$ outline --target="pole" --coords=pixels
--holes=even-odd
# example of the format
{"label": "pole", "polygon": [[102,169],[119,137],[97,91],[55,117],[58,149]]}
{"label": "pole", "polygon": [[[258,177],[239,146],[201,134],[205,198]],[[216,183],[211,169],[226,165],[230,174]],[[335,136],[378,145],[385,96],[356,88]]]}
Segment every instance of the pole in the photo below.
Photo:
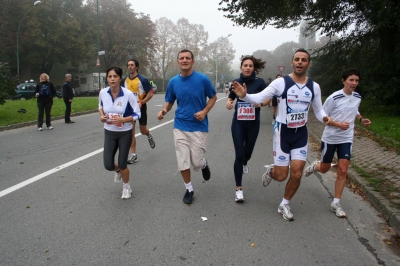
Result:
{"label": "pole", "polygon": [[[99,5],[98,1],[100,0],[97,0],[97,12],[96,16],[97,22],[97,55],[99,58],[100,61],[99,53],[100,49],[100,44],[99,27],[99,20],[98,13],[99,9]],[[98,68],[98,89],[100,92],[100,65]]]}
{"label": "pole", "polygon": [[19,58],[19,33],[21,25],[21,24],[23,20],[30,11],[37,5],[41,3],[41,1],[35,1],[34,4],[34,6],[26,12],[24,16],[22,18],[19,24],[17,31],[17,47],[16,51],[17,59],[17,72],[18,76],[20,75]]}
{"label": "pole", "polygon": [[[217,87],[217,76],[218,78],[217,64],[218,56],[215,61],[216,62],[216,66],[215,79],[215,86]],[[217,89],[218,91],[218,88],[216,88]]]}

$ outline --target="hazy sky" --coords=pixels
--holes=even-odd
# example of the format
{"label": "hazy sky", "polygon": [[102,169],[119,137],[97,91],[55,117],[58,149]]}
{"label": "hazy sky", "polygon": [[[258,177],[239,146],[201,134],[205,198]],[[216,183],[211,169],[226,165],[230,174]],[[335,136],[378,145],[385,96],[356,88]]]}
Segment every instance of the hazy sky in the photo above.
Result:
{"label": "hazy sky", "polygon": [[297,42],[299,33],[297,29],[276,29],[272,27],[267,27],[263,30],[259,29],[250,29],[237,26],[233,26],[233,22],[222,16],[226,13],[218,10],[219,4],[219,0],[127,0],[132,6],[135,12],[141,12],[149,15],[153,22],[162,17],[166,17],[176,23],[179,18],[186,18],[192,24],[202,24],[209,35],[208,43],[210,43],[216,40],[220,37],[232,34],[229,39],[236,51],[234,64],[237,64],[241,55],[251,54],[257,50],[263,49],[271,51],[284,42],[293,41]]}

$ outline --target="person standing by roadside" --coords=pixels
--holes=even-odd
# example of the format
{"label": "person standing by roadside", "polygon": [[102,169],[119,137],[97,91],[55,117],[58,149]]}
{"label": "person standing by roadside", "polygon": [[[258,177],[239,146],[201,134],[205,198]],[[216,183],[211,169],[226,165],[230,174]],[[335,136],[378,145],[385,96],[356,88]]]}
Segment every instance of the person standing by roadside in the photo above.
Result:
{"label": "person standing by roadside", "polygon": [[290,176],[285,188],[284,196],[278,208],[278,212],[286,220],[290,221],[294,219],[289,206],[289,202],[295,194],[299,187],[307,157],[308,141],[307,119],[310,106],[312,104],[315,115],[321,122],[329,123],[330,119],[326,114],[322,107],[320,86],[305,75],[310,64],[310,55],[305,49],[298,49],[293,55],[291,63],[293,70],[291,74],[282,78],[275,79],[270,85],[261,92],[256,94],[246,94],[246,84],[242,85],[235,81],[232,89],[238,97],[247,102],[256,104],[261,103],[276,94],[279,100],[278,105],[279,110],[274,127],[273,152],[274,164],[269,165],[262,178],[263,185],[267,187],[270,183],[272,179],[281,182],[287,179],[290,165]]}
{"label": "person standing by roadside", "polygon": [[52,130],[53,128],[51,124],[51,110],[53,103],[53,98],[56,94],[55,86],[50,82],[50,77],[45,73],[40,74],[40,82],[36,84],[35,95],[36,99],[37,97],[38,115],[38,130],[42,132],[43,117],[45,112],[46,116],[46,123],[47,129]]}
{"label": "person standing by roadside", "polygon": [[[138,60],[134,59],[129,59],[127,65],[129,75],[125,77],[121,80],[121,85],[131,91],[138,98],[138,102],[141,112],[141,116],[139,120],[140,130],[141,134],[146,135],[151,148],[155,148],[155,142],[153,137],[147,127],[147,103],[153,96],[153,90],[151,85],[149,81],[142,75],[138,73],[139,69],[139,64]],[[137,161],[138,158],[136,152],[136,145],[135,128],[136,122],[134,120],[132,130],[132,142],[130,146],[131,153],[128,159],[128,163],[132,164]]]}
{"label": "person standing by roadside", "polygon": [[[122,69],[118,67],[110,67],[106,72],[107,81],[110,87],[101,90],[99,94],[99,107],[100,119],[104,126],[104,146],[103,157],[104,167],[110,171],[115,171],[114,182],[119,183],[122,178],[123,184],[123,189],[121,199],[127,199],[131,197],[132,190],[129,183],[129,176],[130,174],[126,159],[129,153],[129,148],[132,141],[132,133],[133,121],[139,120],[141,113],[137,102],[137,98],[128,90],[120,85],[122,78]],[[115,156],[117,151],[119,152],[118,157],[118,164],[115,163]]]}
{"label": "person standing by roadside", "polygon": [[361,100],[361,95],[355,92],[360,80],[360,72],[356,69],[347,69],[342,74],[341,80],[343,84],[343,89],[336,91],[327,98],[323,106],[324,110],[333,119],[330,123],[326,125],[321,140],[321,161],[315,161],[305,169],[304,175],[308,176],[316,172],[326,173],[330,168],[335,152],[337,153],[338,162],[337,169],[337,176],[335,186],[334,198],[331,204],[331,210],[335,212],[336,216],[342,218],[347,217],[340,204],[340,199],[343,192],[346,181],[347,173],[350,162],[354,132],[354,123],[355,119],[359,120],[366,128],[372,124],[370,120],[362,117],[358,110]]}
{"label": "person standing by roadside", "polygon": [[72,123],[76,123],[70,119],[71,109],[72,101],[74,96],[73,89],[71,84],[71,80],[72,78],[71,74],[66,74],[65,77],[66,82],[64,83],[63,88],[63,99],[66,107],[65,114],[65,123],[69,124]]}
{"label": "person standing by roadside", "polygon": [[180,73],[169,81],[165,96],[165,103],[161,111],[158,112],[158,119],[162,120],[166,114],[170,111],[176,100],[178,105],[175,112],[174,127],[174,137],[177,160],[178,169],[181,173],[185,184],[186,190],[183,200],[184,204],[192,204],[194,193],[191,181],[191,164],[195,171],[202,170],[203,179],[207,181],[211,178],[210,168],[204,156],[206,151],[208,132],[208,119],[207,115],[217,100],[216,91],[208,77],[198,72],[194,71],[193,66],[195,62],[193,54],[190,50],[183,49],[178,53],[177,62],[180,69]]}
{"label": "person standing by roadside", "polygon": [[[244,202],[244,197],[242,187],[242,175],[250,173],[248,163],[252,155],[260,129],[260,108],[261,104],[254,105],[246,102],[238,98],[235,105],[235,111],[232,119],[231,132],[235,149],[234,175],[236,184],[235,201],[238,202]],[[245,83],[249,94],[261,92],[266,86],[265,80],[256,76],[265,66],[266,62],[256,58],[253,56],[243,56],[241,59],[241,63],[240,67],[241,73],[239,78],[235,80],[241,84]],[[226,105],[227,110],[233,109],[233,101],[237,98],[235,92],[230,92]]]}

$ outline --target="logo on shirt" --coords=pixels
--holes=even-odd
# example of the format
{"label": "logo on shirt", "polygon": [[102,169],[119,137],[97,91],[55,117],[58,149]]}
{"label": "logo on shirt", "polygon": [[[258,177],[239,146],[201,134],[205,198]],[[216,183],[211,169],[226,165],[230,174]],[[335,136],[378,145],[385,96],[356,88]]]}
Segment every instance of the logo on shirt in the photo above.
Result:
{"label": "logo on shirt", "polygon": [[117,106],[122,106],[122,102],[118,102]]}

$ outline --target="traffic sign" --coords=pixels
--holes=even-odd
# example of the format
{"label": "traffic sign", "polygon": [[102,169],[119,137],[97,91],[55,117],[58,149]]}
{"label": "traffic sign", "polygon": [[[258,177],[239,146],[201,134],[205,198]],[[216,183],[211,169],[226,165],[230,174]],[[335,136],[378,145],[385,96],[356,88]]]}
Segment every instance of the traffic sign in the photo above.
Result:
{"label": "traffic sign", "polygon": [[282,73],[285,68],[285,66],[278,66],[278,68],[281,74],[282,74]]}

